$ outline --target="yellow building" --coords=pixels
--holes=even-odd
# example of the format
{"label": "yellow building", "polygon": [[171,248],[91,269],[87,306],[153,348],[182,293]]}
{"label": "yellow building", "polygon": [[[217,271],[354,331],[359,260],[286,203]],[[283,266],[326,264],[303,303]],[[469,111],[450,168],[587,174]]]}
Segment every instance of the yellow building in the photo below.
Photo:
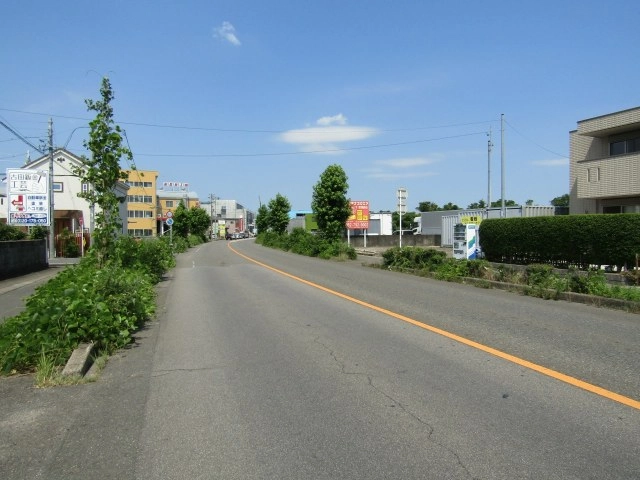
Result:
{"label": "yellow building", "polygon": [[127,233],[132,236],[137,237],[154,237],[158,234],[156,217],[157,207],[157,186],[158,172],[147,170],[134,170],[127,171],[128,177],[125,182],[129,187],[127,198],[128,202],[128,208],[127,215],[128,219],[127,226]]}
{"label": "yellow building", "polygon": [[200,201],[197,193],[189,190],[189,184],[181,182],[163,182],[162,188],[157,190],[157,202],[158,208],[157,213],[159,234],[165,234],[169,227],[165,224],[168,219],[167,212],[173,213],[181,202],[187,210],[195,207],[200,208]]}

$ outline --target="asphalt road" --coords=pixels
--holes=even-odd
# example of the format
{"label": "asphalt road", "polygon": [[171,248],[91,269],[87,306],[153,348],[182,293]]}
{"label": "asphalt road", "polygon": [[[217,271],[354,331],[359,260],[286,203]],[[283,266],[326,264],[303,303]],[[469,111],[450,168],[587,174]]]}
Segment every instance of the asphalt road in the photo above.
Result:
{"label": "asphalt road", "polygon": [[113,357],[97,384],[35,391],[29,377],[0,379],[0,477],[4,479],[32,478],[241,479],[374,479],[378,478],[481,479],[637,479],[640,475],[640,377],[640,316],[441,282],[361,266],[361,261],[335,262],[302,257],[262,248],[248,241],[210,243],[181,255],[169,278],[158,286],[160,307],[159,318],[138,335],[136,344]]}

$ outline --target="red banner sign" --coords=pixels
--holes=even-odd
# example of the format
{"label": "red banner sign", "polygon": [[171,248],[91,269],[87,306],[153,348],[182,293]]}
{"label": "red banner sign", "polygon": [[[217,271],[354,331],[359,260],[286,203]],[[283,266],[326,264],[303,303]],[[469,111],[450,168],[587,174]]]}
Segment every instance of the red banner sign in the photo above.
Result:
{"label": "red banner sign", "polygon": [[352,211],[352,215],[348,218],[346,224],[347,228],[351,230],[360,229],[369,229],[369,201],[351,201],[350,203]]}

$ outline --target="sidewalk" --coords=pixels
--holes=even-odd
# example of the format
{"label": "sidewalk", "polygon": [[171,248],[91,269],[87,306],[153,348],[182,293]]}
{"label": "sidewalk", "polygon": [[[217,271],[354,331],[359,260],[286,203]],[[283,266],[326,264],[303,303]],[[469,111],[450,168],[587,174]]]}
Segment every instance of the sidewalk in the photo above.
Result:
{"label": "sidewalk", "polygon": [[54,258],[49,261],[49,268],[26,274],[12,277],[0,280],[0,296],[11,291],[35,283],[42,283],[50,278],[54,277],[58,273],[67,266],[79,263],[80,258]]}

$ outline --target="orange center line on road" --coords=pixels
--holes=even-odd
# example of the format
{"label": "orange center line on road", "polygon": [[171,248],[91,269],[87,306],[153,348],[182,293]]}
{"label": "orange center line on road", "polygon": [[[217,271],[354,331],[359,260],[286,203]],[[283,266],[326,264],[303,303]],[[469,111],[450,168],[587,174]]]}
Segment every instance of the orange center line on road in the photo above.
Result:
{"label": "orange center line on road", "polygon": [[293,275],[258,261],[239,252],[229,244],[229,248],[236,254],[249,261],[287,277],[362,306],[432,332],[521,366],[584,390],[636,409],[640,410],[640,401],[622,395],[537,364],[496,349],[408,317],[363,301]]}

